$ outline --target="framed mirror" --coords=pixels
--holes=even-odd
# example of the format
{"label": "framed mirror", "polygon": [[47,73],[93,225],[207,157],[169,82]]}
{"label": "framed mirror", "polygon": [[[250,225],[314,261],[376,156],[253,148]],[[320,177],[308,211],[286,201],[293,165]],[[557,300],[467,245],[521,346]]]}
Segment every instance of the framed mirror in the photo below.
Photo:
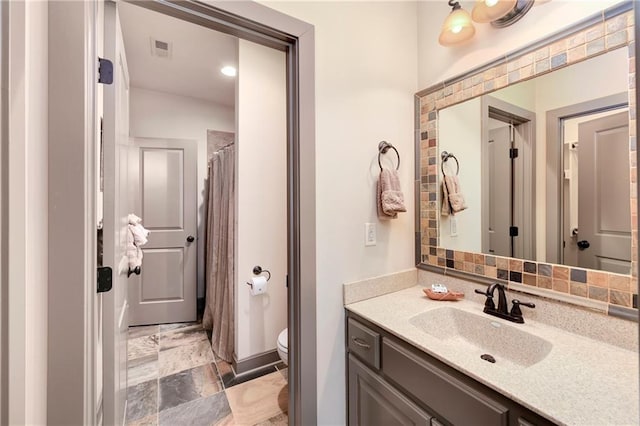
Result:
{"label": "framed mirror", "polygon": [[500,60],[418,93],[417,100],[420,134],[417,144],[416,172],[420,190],[416,213],[419,236],[416,246],[418,266],[460,272],[478,277],[508,281],[513,288],[607,310],[636,307],[637,294],[636,275],[637,219],[636,180],[634,29],[632,2],[627,2],[605,11],[541,42],[523,48]]}

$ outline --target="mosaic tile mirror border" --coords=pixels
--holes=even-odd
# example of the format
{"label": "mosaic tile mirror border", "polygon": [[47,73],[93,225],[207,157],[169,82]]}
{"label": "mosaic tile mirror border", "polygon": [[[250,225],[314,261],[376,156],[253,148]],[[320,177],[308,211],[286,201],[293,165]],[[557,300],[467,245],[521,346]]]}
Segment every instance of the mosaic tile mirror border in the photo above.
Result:
{"label": "mosaic tile mirror border", "polygon": [[[535,287],[547,290],[544,295],[581,304],[589,300],[607,303],[607,312],[621,308],[637,308],[637,239],[638,235],[636,183],[637,179],[634,15],[632,2],[615,7],[561,35],[549,38],[548,42],[522,49],[518,53],[468,73],[463,76],[427,89],[417,94],[416,113],[419,120],[419,135],[415,152],[419,157],[419,196],[418,229],[420,233],[417,250],[422,264],[440,268],[444,273],[451,269],[487,279],[497,279],[505,282],[523,284],[517,288]],[[530,79],[625,46],[627,47],[629,60],[629,107],[632,243],[632,276],[623,275],[538,262],[451,250],[439,246],[439,218],[440,194],[438,180],[438,110],[494,91],[512,84]]]}

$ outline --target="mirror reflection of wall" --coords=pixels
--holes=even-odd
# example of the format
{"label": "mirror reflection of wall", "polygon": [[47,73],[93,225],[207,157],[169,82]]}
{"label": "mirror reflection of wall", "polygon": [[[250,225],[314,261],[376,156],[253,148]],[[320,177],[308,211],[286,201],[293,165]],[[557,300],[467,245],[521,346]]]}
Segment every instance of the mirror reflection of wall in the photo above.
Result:
{"label": "mirror reflection of wall", "polygon": [[[594,112],[600,115],[562,118],[557,140],[547,140],[548,112],[628,92],[628,52],[624,47],[576,64],[440,110],[438,117],[439,151],[453,152],[460,163],[460,184],[469,208],[453,216],[440,216],[440,246],[444,248],[557,263],[627,274],[630,270],[630,214],[629,197],[630,179],[628,124],[601,123],[605,130],[591,130],[595,144],[591,162],[580,175],[591,176],[582,191],[591,191],[592,205],[580,204],[581,181],[577,169],[578,149],[568,149],[579,139],[578,128],[587,126],[576,123],[600,119],[603,112],[629,118],[625,109],[610,109],[621,105],[599,106]],[[558,201],[548,201],[546,180],[550,178],[558,181]],[[552,169],[547,157],[557,146],[559,168]],[[547,224],[548,209],[558,216],[558,224]],[[547,245],[558,245],[557,254],[548,250]],[[588,240],[590,247],[581,249],[577,244]],[[550,232],[550,225],[557,226],[559,232]],[[599,246],[616,248],[601,252]],[[577,227],[577,235],[570,234]],[[584,204],[590,198],[584,195]]]}

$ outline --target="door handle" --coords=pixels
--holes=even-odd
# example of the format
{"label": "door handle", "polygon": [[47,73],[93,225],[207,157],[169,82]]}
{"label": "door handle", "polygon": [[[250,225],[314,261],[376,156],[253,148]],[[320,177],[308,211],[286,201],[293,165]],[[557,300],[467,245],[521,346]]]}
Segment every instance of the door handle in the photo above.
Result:
{"label": "door handle", "polygon": [[577,242],[577,247],[578,245],[579,250],[584,250],[589,248],[590,246],[590,245],[589,241],[585,240],[582,240]]}
{"label": "door handle", "polygon": [[363,339],[353,336],[352,335],[352,340],[356,345],[365,349],[370,349],[371,346],[364,341]]}
{"label": "door handle", "polygon": [[186,240],[187,240],[187,242],[191,243],[195,241],[195,237],[190,235],[191,236],[188,236]]}

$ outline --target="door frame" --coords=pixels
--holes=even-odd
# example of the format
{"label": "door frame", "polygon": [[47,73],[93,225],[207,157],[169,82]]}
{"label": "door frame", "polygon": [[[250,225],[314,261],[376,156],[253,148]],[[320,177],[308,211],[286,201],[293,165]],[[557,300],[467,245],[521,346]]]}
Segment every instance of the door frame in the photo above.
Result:
{"label": "door frame", "polygon": [[564,167],[562,167],[563,161],[563,138],[562,134],[563,120],[591,113],[601,112],[622,107],[629,105],[628,93],[624,92],[547,111],[546,116],[546,171],[545,194],[547,206],[558,205],[558,210],[546,208],[546,234],[545,238],[546,262],[558,264],[563,264],[563,256],[562,241],[564,234],[561,228],[564,214],[563,201],[564,197],[563,182]]}
{"label": "door frame", "polygon": [[[524,137],[520,137],[522,154],[519,155],[522,173],[518,173],[515,177],[514,185],[523,188],[514,197],[512,201],[515,219],[519,225],[522,239],[518,241],[520,256],[514,256],[524,259],[529,259],[535,255],[536,245],[535,201],[536,187],[535,171],[536,133],[536,113],[487,94],[481,98],[482,118],[482,140],[481,158],[482,164],[488,164],[489,158],[488,146],[489,136],[489,118],[499,119],[505,123],[508,118],[512,121],[511,126],[521,126]],[[482,214],[482,253],[488,253],[489,242],[486,233],[489,222],[489,202],[487,197],[483,196],[481,208]],[[489,177],[484,167],[481,179],[483,195],[489,192]],[[530,208],[527,208],[525,200],[531,200]],[[494,117],[496,109],[500,118]]]}
{"label": "door frame", "polygon": [[9,131],[8,125],[9,113],[8,109],[9,59],[9,2],[0,2],[0,133],[0,349],[0,424],[9,424],[9,327],[8,322],[9,316],[8,311],[9,303],[8,242],[8,219],[9,205],[7,201],[8,195],[8,175]]}
{"label": "door frame", "polygon": [[[97,49],[98,2],[50,2],[49,7],[49,79],[56,82],[49,89],[49,265],[49,312],[48,385],[47,390],[48,424],[96,424],[95,398],[96,280],[95,157]],[[288,240],[289,310],[289,424],[316,424],[317,415],[316,334],[315,149],[314,26],[254,2],[213,2],[155,0],[135,4],[286,52],[287,56]]]}

